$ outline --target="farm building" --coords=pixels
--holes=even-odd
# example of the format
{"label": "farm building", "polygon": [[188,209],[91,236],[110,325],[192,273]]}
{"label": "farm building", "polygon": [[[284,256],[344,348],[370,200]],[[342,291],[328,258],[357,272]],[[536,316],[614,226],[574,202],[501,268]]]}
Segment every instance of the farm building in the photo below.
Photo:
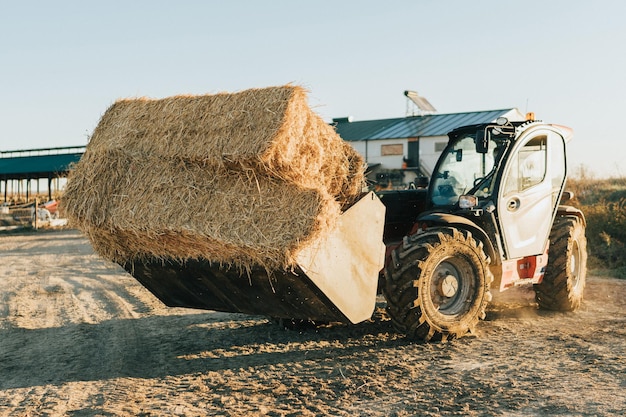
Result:
{"label": "farm building", "polygon": [[78,162],[84,151],[85,146],[74,146],[72,147],[62,147],[5,151],[0,152],[0,190],[2,201],[6,202],[11,199],[30,201],[32,197],[44,192],[48,195],[48,199],[52,199],[53,190],[57,191],[61,189],[60,180],[66,177],[72,164]]}
{"label": "farm building", "polygon": [[442,114],[425,114],[387,119],[354,121],[349,117],[332,119],[338,134],[362,155],[368,165],[368,179],[383,185],[392,185],[396,187],[406,186],[421,176],[430,177],[438,158],[448,141],[447,133],[460,126],[493,122],[499,117],[505,117],[512,121],[523,121],[526,117],[516,108],[495,110]]}

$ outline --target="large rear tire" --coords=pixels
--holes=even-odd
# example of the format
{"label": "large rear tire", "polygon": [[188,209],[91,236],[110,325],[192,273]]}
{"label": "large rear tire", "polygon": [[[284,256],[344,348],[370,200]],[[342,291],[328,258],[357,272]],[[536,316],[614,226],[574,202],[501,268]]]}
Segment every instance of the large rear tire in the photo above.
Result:
{"label": "large rear tire", "polygon": [[574,216],[556,217],[550,235],[550,245],[546,270],[544,277],[541,283],[534,286],[537,302],[541,308],[558,311],[575,311],[580,307],[583,297],[583,292],[586,280],[586,270],[587,256],[585,230],[582,220]]}
{"label": "large rear tire", "polygon": [[385,284],[383,291],[387,301],[387,310],[395,328],[410,338],[424,341],[453,339],[474,331],[476,324],[485,317],[485,307],[491,299],[490,286],[493,276],[489,268],[489,260],[484,251],[482,242],[477,242],[469,232],[450,227],[438,227],[404,239],[403,244],[392,252],[392,257],[385,270]]}

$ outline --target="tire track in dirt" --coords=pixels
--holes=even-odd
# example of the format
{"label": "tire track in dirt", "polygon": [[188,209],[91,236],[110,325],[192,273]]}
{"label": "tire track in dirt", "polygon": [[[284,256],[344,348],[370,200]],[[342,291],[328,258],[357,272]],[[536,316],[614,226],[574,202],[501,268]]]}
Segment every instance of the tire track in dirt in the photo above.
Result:
{"label": "tire track in dirt", "polygon": [[1,277],[0,299],[10,308],[0,307],[0,416],[29,415],[217,415],[330,416],[541,415],[620,416],[626,408],[623,392],[626,387],[626,281],[590,278],[581,310],[572,314],[539,312],[531,292],[505,293],[488,307],[487,320],[479,325],[477,337],[466,337],[447,344],[413,344],[392,331],[381,308],[370,321],[356,325],[335,325],[304,332],[285,331],[261,317],[167,308],[118,267],[111,266],[97,258],[79,233],[67,231],[46,235],[0,237]]}
{"label": "tire track in dirt", "polygon": [[[57,381],[66,381],[73,386],[78,379],[98,379],[100,375],[122,375],[128,371],[129,364],[140,363],[145,344],[139,337],[133,319],[152,313],[151,307],[156,304],[150,295],[136,289],[139,285],[117,267],[106,265],[90,251],[82,236],[74,231],[60,235],[58,241],[47,238],[37,241],[37,235],[25,237],[26,242],[14,244],[18,237],[10,237],[0,243],[5,274],[2,316],[3,328],[8,329],[2,339],[0,360],[3,375],[15,375],[2,380],[0,387],[32,385],[37,386],[25,394],[29,401],[35,399],[35,409],[47,413],[44,398],[54,398],[45,387],[57,392]],[[56,253],[48,253],[48,248],[63,243],[63,258],[59,261]],[[58,403],[50,412],[63,414],[65,410]],[[106,321],[126,320],[124,325],[110,325]],[[99,403],[120,401],[116,396],[111,400],[103,396]],[[131,284],[132,292],[125,291],[124,280]],[[24,257],[28,257],[28,268],[23,267]],[[18,396],[12,400],[18,410],[21,404],[15,404]]]}

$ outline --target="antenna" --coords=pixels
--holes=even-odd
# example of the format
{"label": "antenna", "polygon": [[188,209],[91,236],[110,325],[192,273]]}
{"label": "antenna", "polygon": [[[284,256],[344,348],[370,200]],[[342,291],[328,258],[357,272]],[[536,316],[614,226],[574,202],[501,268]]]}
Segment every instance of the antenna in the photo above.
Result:
{"label": "antenna", "polygon": [[[419,96],[417,92],[409,90],[405,90],[404,94],[407,98],[406,116],[413,116],[420,115],[431,114],[436,112],[436,110],[428,100],[424,97]],[[409,107],[411,107],[411,111],[409,111]]]}

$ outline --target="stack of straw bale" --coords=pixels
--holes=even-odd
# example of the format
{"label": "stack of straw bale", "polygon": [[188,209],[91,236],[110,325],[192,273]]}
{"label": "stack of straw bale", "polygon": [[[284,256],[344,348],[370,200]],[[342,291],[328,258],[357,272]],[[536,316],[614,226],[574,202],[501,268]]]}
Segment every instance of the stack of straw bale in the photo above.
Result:
{"label": "stack of straw bale", "polygon": [[94,132],[83,156],[70,175],[63,201],[69,220],[89,237],[96,251],[107,259],[121,263],[149,258],[204,259],[221,264],[247,268],[257,265],[272,269],[293,267],[298,252],[316,239],[330,232],[342,210],[358,199],[364,184],[364,164],[362,158],[336,134],[334,130],[308,107],[305,89],[297,86],[288,85],[240,92],[198,96],[178,96],[159,100],[143,99],[119,100],[106,111]]}

